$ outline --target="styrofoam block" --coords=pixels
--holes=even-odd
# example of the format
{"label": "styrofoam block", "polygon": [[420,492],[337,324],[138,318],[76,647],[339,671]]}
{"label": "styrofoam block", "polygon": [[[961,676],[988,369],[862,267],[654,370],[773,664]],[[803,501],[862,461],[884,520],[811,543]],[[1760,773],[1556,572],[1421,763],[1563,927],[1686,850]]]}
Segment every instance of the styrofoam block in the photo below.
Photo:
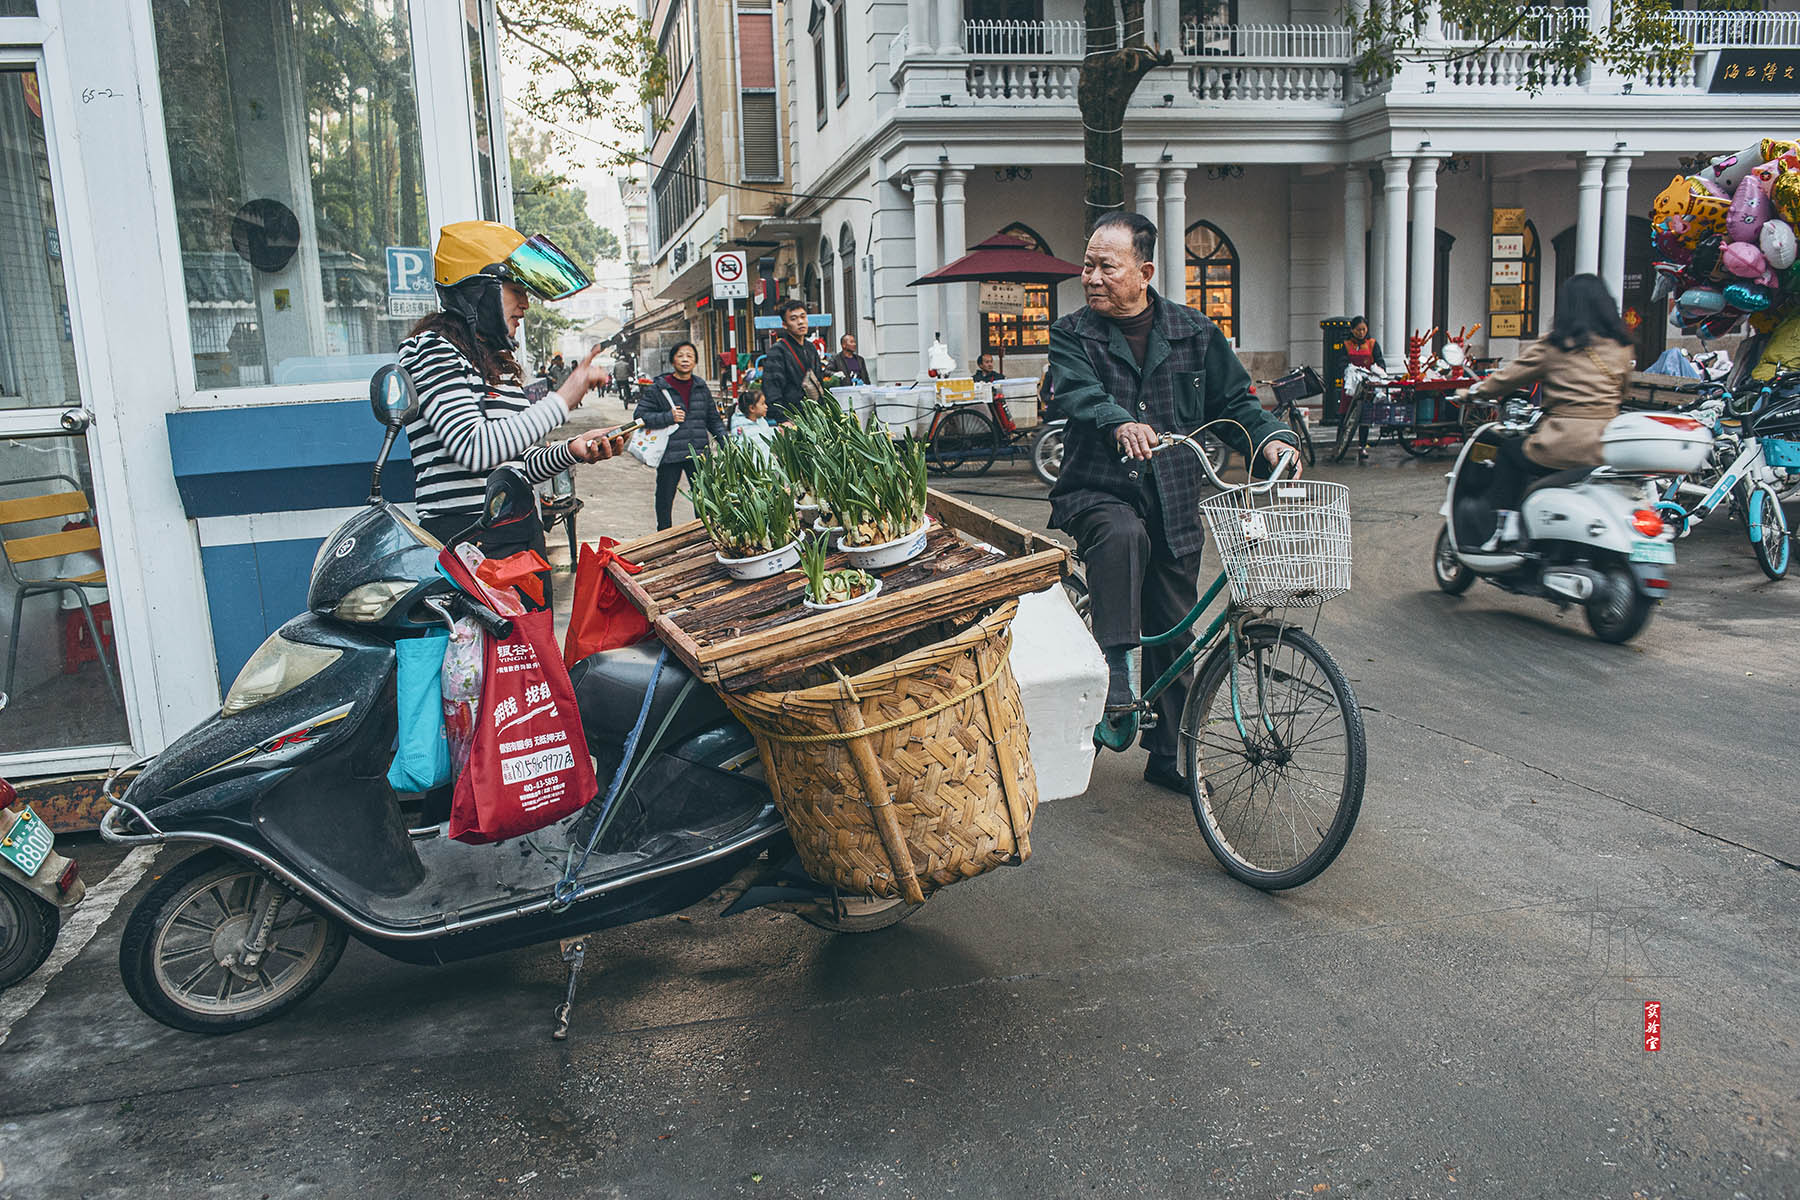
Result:
{"label": "styrofoam block", "polygon": [[1011,668],[1019,686],[1041,801],[1080,796],[1088,789],[1094,753],[1093,731],[1102,716],[1108,679],[1103,655],[1059,584],[1045,591],[1021,597],[1012,628]]}

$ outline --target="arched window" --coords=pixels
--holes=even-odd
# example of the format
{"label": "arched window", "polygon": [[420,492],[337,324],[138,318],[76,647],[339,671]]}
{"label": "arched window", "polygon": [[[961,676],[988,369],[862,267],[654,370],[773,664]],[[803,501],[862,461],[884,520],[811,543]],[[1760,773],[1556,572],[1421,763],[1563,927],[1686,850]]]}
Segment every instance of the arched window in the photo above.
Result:
{"label": "arched window", "polygon": [[1197,221],[1187,229],[1185,238],[1186,258],[1185,277],[1186,303],[1204,313],[1235,343],[1237,338],[1239,259],[1234,246],[1226,235],[1209,221]]}
{"label": "arched window", "polygon": [[[1046,352],[1049,342],[1049,329],[1056,319],[1056,300],[1054,284],[1025,284],[1023,313],[1019,315],[983,313],[982,352],[1001,354]],[[1024,239],[1032,249],[1045,254],[1053,253],[1044,239],[1028,226],[1015,222],[999,232]]]}
{"label": "arched window", "polygon": [[841,291],[838,336],[845,334],[858,335],[858,295],[856,283],[857,257],[857,244],[851,227],[846,223],[841,226],[839,238],[839,256],[841,264]]}
{"label": "arched window", "polygon": [[820,312],[835,312],[833,305],[833,297],[835,258],[831,242],[828,238],[822,238],[820,243],[818,261],[821,280]]}
{"label": "arched window", "polygon": [[820,304],[821,300],[819,276],[816,267],[808,264],[802,276],[802,290],[801,297],[811,311],[820,311]]}

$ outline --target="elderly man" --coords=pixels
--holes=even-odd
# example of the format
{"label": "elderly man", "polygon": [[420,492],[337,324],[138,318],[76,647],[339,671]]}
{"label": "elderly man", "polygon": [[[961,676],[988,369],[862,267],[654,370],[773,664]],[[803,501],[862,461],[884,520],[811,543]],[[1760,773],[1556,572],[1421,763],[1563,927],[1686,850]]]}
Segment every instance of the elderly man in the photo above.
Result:
{"label": "elderly man", "polygon": [[843,374],[852,384],[868,384],[874,382],[865,359],[859,354],[856,336],[850,333],[846,333],[841,336],[839,353],[832,357],[826,367],[827,373]]}
{"label": "elderly man", "polygon": [[[1203,532],[1198,506],[1205,478],[1193,453],[1183,447],[1151,456],[1163,432],[1188,433],[1217,418],[1233,418],[1249,438],[1232,425],[1213,430],[1237,451],[1276,463],[1292,435],[1250,396],[1250,381],[1224,334],[1201,313],[1157,294],[1149,285],[1155,271],[1156,227],[1141,214],[1113,213],[1097,222],[1084,252],[1082,279],[1087,305],[1057,321],[1050,331],[1049,371],[1057,402],[1069,418],[1063,472],[1051,492],[1052,524],[1074,536],[1090,582],[1092,627],[1109,666],[1108,710],[1127,710],[1132,703],[1126,657],[1146,632],[1160,634],[1175,626],[1196,603]],[[1190,680],[1185,677],[1157,700],[1155,725],[1140,740],[1150,756],[1143,777],[1151,783],[1187,794],[1189,784],[1178,765],[1179,724]],[[1187,638],[1143,650],[1142,679],[1153,682],[1186,647]]]}

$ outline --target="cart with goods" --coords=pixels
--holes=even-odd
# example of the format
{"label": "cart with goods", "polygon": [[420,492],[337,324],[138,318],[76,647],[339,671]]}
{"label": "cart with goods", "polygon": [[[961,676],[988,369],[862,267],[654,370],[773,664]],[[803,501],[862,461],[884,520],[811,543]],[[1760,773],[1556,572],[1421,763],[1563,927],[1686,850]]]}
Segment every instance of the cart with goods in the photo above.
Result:
{"label": "cart with goods", "polygon": [[1496,402],[1462,394],[1481,377],[1473,370],[1466,343],[1480,327],[1479,323],[1447,338],[1442,353],[1434,356],[1427,349],[1438,332],[1436,328],[1409,337],[1406,364],[1401,374],[1390,375],[1378,368],[1349,367],[1346,372],[1345,392],[1348,398],[1332,452],[1332,461],[1341,461],[1365,426],[1376,441],[1393,440],[1409,455],[1422,458],[1441,448],[1455,447],[1476,429],[1497,417]]}
{"label": "cart with goods", "polygon": [[[935,889],[1026,858],[1038,790],[1023,698],[1008,657],[1019,598],[1057,588],[1068,567],[1061,546],[925,487],[925,446],[911,435],[894,442],[876,419],[861,423],[839,408],[804,405],[777,437],[766,460],[722,446],[699,458],[694,486],[696,521],[617,548],[610,578],[672,655],[718,695],[754,737],[763,776],[808,875],[844,896],[903,899],[916,906]],[[786,569],[743,571],[740,564],[774,553],[798,560]]]}

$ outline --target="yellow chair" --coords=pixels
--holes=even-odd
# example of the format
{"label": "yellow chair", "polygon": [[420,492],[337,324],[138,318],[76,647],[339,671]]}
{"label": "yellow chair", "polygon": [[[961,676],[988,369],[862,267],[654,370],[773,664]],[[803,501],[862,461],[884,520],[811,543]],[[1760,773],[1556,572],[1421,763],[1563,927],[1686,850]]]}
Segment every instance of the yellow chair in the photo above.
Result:
{"label": "yellow chair", "polygon": [[[91,505],[76,478],[58,474],[9,481],[13,485],[55,482],[66,483],[70,489],[33,496],[0,501],[0,546],[10,584],[16,590],[4,692],[10,692],[14,682],[25,600],[37,595],[73,593],[80,605],[105,678],[115,701],[123,708],[121,689],[107,660],[98,626],[87,596],[88,590],[103,590],[107,587],[105,569],[74,576],[24,580],[18,573],[18,566],[84,552],[99,553],[101,545],[99,531],[91,521]],[[55,517],[89,517],[90,523],[84,528],[13,538],[4,537],[7,527]]]}

